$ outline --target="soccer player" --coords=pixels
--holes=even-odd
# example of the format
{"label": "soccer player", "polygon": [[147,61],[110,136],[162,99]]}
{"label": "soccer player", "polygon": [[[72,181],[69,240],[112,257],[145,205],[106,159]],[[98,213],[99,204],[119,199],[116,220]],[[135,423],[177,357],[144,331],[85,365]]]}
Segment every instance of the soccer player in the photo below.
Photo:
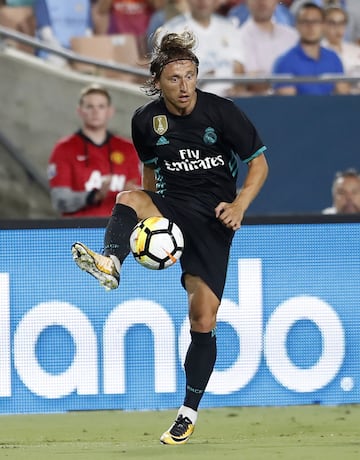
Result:
{"label": "soccer player", "polygon": [[[155,49],[150,66],[151,77],[145,87],[147,94],[160,96],[136,110],[132,120],[133,141],[143,165],[143,190],[123,192],[117,196],[116,203],[105,233],[104,254],[97,254],[81,243],[74,243],[71,251],[78,266],[92,275],[107,289],[118,288],[120,267],[129,252],[129,237],[138,220],[153,216],[164,216],[178,224],[184,234],[185,246],[181,260],[182,274],[181,281],[188,294],[191,341],[185,361],[186,385],[185,398],[173,424],[160,437],[161,443],[176,445],[185,443],[193,433],[199,404],[213,370],[216,358],[216,318],[224,288],[230,248],[234,232],[239,229],[245,212],[260,190],[267,176],[268,168],[264,153],[266,149],[255,128],[242,111],[230,100],[197,89],[198,58],[194,53],[195,37],[190,31],[166,34]],[[248,170],[240,191],[236,196],[237,156],[247,165]]]}

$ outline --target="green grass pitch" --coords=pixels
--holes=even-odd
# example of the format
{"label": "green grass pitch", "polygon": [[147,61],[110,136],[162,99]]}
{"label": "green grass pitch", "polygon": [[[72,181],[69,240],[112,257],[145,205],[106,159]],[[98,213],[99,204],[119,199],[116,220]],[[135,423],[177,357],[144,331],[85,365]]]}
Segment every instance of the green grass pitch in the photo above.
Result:
{"label": "green grass pitch", "polygon": [[360,460],[360,406],[354,405],[334,406],[263,407],[201,409],[195,431],[188,444],[180,446],[165,446],[160,444],[159,437],[175,417],[176,411],[142,412],[100,411],[78,412],[63,414],[35,415],[0,415],[0,459],[8,460],[101,460],[124,459],[159,460],[165,459],[216,460],[224,458],[233,460]]}

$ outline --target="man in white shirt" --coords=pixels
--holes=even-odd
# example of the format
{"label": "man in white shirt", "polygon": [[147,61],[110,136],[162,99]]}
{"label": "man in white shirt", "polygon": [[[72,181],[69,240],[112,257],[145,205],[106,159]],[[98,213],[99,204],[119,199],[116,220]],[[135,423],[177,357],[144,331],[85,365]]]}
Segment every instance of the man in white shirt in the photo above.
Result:
{"label": "man in white shirt", "polygon": [[230,78],[243,73],[243,60],[244,54],[239,37],[239,30],[226,18],[216,14],[215,12],[218,6],[218,0],[187,0],[189,5],[189,11],[172,19],[164,24],[160,34],[157,38],[159,40],[164,33],[180,32],[186,29],[191,31],[195,34],[197,41],[196,53],[200,61],[199,68],[199,87],[206,91],[210,91],[221,96],[233,95],[242,90],[242,87],[236,86],[231,83],[211,83],[201,84],[201,78],[209,76]]}
{"label": "man in white shirt", "polygon": [[[295,28],[274,22],[273,17],[278,0],[247,0],[250,15],[246,22],[239,27],[240,34],[241,46],[244,51],[244,61],[243,61],[245,73],[250,76],[265,76],[271,74],[274,62],[281,55],[296,44],[298,40],[298,34]],[[262,85],[258,84],[249,86],[249,90],[255,93],[265,93],[269,90],[269,85]]]}
{"label": "man in white shirt", "polygon": [[[340,58],[343,64],[345,74],[349,76],[360,76],[360,46],[352,42],[347,42],[345,39],[346,29],[349,17],[347,12],[339,6],[325,8],[324,37],[322,45],[335,51]],[[360,84],[354,84],[351,89],[351,93],[359,93],[360,89]]]}

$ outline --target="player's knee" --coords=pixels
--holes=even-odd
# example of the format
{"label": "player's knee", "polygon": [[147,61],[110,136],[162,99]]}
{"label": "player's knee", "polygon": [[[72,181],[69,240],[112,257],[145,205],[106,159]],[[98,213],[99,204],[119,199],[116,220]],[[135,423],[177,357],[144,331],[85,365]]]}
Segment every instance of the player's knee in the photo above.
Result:
{"label": "player's knee", "polygon": [[132,191],[121,191],[123,192],[119,192],[116,197],[116,203],[119,204],[129,205],[129,203],[131,200],[131,196]]}
{"label": "player's knee", "polygon": [[140,202],[141,204],[141,197],[143,193],[144,192],[138,191],[122,191],[117,194],[116,201],[117,204],[122,204],[131,207],[135,210],[139,205]]}
{"label": "player's knee", "polygon": [[132,208],[137,214],[139,219],[143,219],[152,215],[161,215],[151,200],[146,193],[140,190],[135,190],[131,191],[124,191],[117,193],[116,204],[121,204]]}
{"label": "player's knee", "polygon": [[198,332],[202,332],[204,333],[209,332],[215,328],[216,326],[216,314],[206,313],[208,314],[194,315],[190,314],[190,318],[189,316],[190,322],[191,330]]}

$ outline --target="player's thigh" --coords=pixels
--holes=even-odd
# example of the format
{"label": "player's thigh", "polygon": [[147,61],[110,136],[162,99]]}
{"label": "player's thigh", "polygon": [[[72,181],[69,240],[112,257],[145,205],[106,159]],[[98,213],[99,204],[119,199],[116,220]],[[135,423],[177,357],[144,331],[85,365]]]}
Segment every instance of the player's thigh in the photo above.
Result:
{"label": "player's thigh", "polygon": [[160,211],[151,199],[149,195],[141,190],[136,190],[132,191],[125,191],[121,192],[117,195],[116,202],[118,204],[123,204],[130,207],[134,209],[139,219],[144,219],[148,217],[157,216],[162,216]]}
{"label": "player's thigh", "polygon": [[199,332],[210,332],[216,325],[216,316],[220,303],[218,298],[205,282],[200,277],[186,274],[184,278],[185,286],[188,294],[189,304],[189,317],[192,330]]}

